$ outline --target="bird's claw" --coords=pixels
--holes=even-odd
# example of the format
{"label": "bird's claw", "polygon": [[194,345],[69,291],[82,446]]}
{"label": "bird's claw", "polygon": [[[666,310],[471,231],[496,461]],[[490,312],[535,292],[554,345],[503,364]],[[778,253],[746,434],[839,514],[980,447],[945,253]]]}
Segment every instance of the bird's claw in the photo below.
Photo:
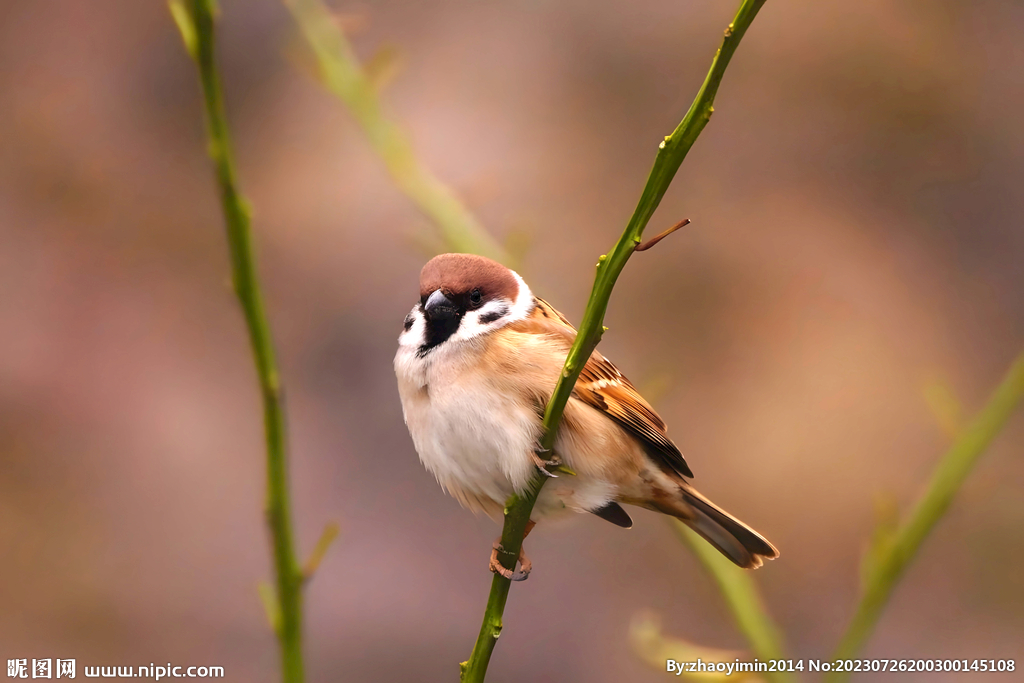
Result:
{"label": "bird's claw", "polygon": [[[550,450],[539,447],[531,453],[533,461],[540,473],[549,478],[559,478],[552,470],[556,470],[567,471],[557,453],[553,453]],[[550,453],[551,457],[547,459],[542,457]]]}
{"label": "bird's claw", "polygon": [[532,563],[521,547],[518,557],[518,561],[520,565],[520,571],[515,571],[508,569],[501,564],[498,558],[499,553],[510,554],[501,546],[500,539],[494,542],[489,564],[489,569],[507,579],[513,581],[522,581],[527,579],[532,569]]}

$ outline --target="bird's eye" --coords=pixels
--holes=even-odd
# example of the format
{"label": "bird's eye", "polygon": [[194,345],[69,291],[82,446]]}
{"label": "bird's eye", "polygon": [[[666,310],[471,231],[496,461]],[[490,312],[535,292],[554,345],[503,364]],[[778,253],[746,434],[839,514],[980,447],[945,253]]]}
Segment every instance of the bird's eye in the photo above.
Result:
{"label": "bird's eye", "polygon": [[472,304],[477,305],[481,303],[482,299],[482,295],[479,289],[474,289],[470,295],[470,300]]}

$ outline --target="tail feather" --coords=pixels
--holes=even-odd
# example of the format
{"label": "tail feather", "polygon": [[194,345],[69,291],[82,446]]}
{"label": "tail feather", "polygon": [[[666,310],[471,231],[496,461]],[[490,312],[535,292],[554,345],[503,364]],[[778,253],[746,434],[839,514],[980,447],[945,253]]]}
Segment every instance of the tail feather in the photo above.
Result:
{"label": "tail feather", "polygon": [[778,550],[762,536],[745,524],[717,506],[698,492],[688,486],[682,486],[680,490],[686,510],[674,509],[668,512],[681,520],[741,568],[759,568],[765,559],[771,560],[779,556]]}

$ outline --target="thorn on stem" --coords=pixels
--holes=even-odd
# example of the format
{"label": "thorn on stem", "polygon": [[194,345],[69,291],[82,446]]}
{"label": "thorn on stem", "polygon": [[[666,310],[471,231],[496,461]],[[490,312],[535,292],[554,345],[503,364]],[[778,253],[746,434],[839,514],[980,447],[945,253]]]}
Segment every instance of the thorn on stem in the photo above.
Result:
{"label": "thorn on stem", "polygon": [[683,220],[656,236],[644,243],[638,244],[634,247],[634,251],[638,252],[648,250],[666,237],[690,223],[690,219],[687,218]]}

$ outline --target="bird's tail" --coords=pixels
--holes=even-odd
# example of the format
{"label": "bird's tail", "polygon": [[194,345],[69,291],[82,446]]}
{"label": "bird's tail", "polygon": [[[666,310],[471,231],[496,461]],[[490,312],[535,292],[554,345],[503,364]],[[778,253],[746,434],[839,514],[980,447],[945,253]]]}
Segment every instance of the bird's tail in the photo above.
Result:
{"label": "bird's tail", "polygon": [[670,506],[659,505],[663,511],[679,519],[710,543],[734,563],[743,568],[759,568],[765,559],[771,560],[779,556],[778,550],[768,541],[757,532],[716,505],[688,485],[683,484],[680,488],[681,500],[672,500]]}

